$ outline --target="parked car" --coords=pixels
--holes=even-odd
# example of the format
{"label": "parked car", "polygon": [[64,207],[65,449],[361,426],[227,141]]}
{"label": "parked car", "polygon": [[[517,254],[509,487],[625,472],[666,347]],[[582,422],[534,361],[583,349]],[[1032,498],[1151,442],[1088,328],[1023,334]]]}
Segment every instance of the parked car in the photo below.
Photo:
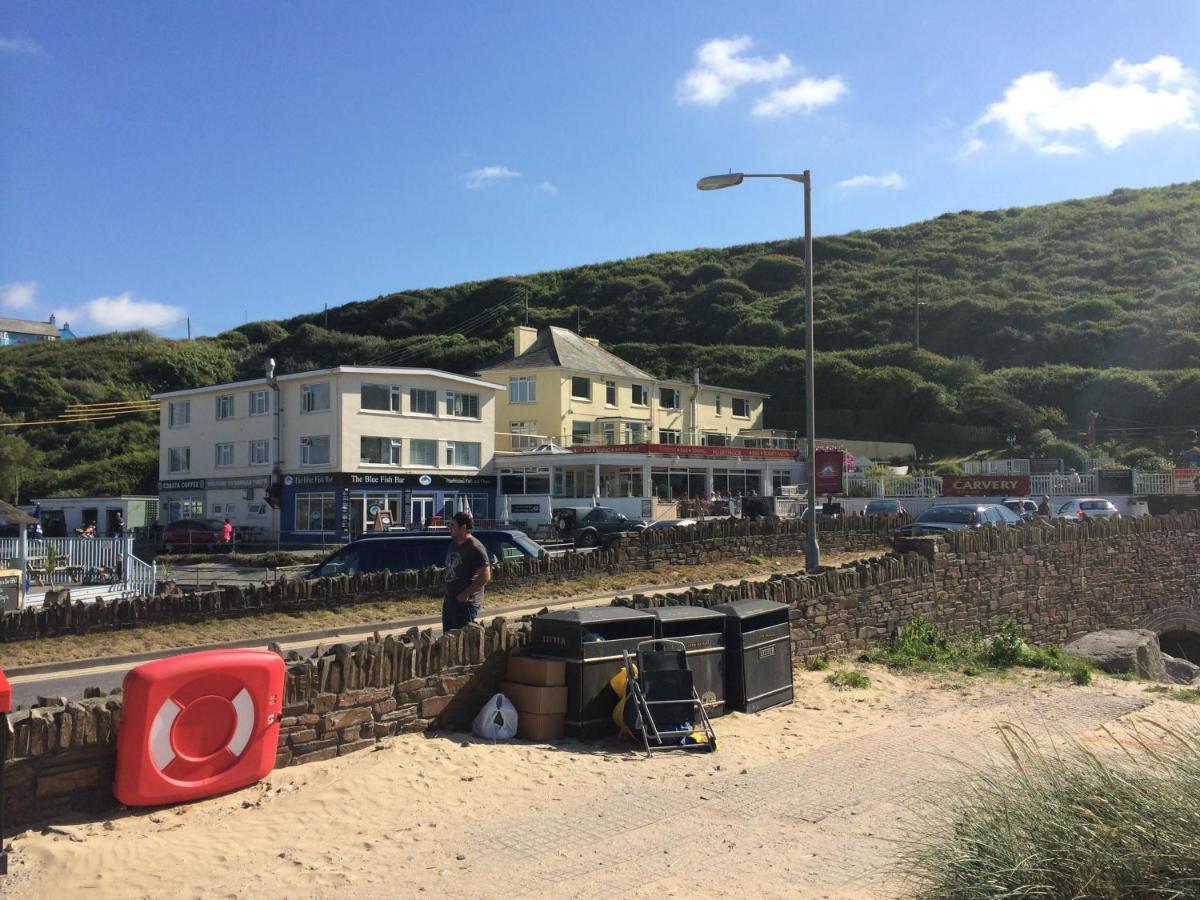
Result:
{"label": "parked car", "polygon": [[993,503],[989,504],[950,504],[930,507],[917,516],[914,522],[897,528],[893,533],[893,541],[911,536],[917,530],[925,534],[935,534],[988,526],[1011,525],[1019,524],[1023,521],[1020,516],[1002,504]]}
{"label": "parked car", "polygon": [[646,523],[629,519],[624,515],[606,507],[578,506],[580,507],[558,507],[553,510],[553,521],[560,538],[573,541],[576,547],[596,547],[620,534],[641,531],[646,527]]}
{"label": "parked car", "polygon": [[[446,554],[452,539],[448,533],[381,531],[367,533],[334,553],[310,571],[307,577],[314,578],[386,571],[396,572],[444,565]],[[473,532],[487,550],[493,565],[524,558],[540,558],[548,552],[521,531],[481,529]]]}
{"label": "parked car", "polygon": [[1057,512],[1056,517],[1073,519],[1088,518],[1120,518],[1120,511],[1112,502],[1102,498],[1075,498],[1063,504]]}
{"label": "parked car", "polygon": [[1029,520],[1033,519],[1037,516],[1038,502],[1028,497],[1020,498],[1006,498],[1002,501],[1003,505],[1019,515],[1022,519]]}
{"label": "parked car", "polygon": [[180,519],[167,524],[163,531],[163,543],[165,552],[172,553],[179,549],[188,550],[202,549],[211,552],[221,545],[224,523],[218,519]]}
{"label": "parked car", "polygon": [[661,530],[679,527],[689,527],[697,525],[697,520],[692,518],[684,518],[682,519],[663,519],[652,522],[646,526],[646,530]]}
{"label": "parked car", "polygon": [[894,516],[903,515],[907,512],[902,502],[897,499],[872,499],[867,503],[863,514],[867,516]]}

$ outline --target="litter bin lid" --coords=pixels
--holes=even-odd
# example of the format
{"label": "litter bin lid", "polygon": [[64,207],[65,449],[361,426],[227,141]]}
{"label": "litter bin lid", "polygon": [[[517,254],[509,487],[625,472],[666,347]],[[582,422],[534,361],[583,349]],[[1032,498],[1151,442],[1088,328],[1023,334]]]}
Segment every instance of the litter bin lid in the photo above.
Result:
{"label": "litter bin lid", "polygon": [[740,619],[754,617],[766,613],[789,609],[787,605],[779,602],[762,599],[749,599],[715,607],[712,609],[730,617]]}
{"label": "litter bin lid", "polygon": [[626,607],[596,607],[579,609],[554,611],[538,615],[535,619],[560,621],[587,624],[603,623],[645,618],[649,616],[647,612]]}
{"label": "litter bin lid", "polygon": [[650,614],[665,622],[672,622],[706,620],[722,621],[726,618],[725,614],[714,609],[697,606],[675,606],[656,608],[649,610]]}

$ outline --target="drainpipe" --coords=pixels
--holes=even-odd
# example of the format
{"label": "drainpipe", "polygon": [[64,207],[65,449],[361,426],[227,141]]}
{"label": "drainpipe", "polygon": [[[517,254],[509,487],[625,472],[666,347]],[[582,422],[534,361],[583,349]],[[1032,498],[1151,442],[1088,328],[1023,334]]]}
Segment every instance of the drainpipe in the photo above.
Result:
{"label": "drainpipe", "polygon": [[280,394],[275,373],[275,358],[269,358],[266,368],[266,379],[273,393],[272,414],[273,432],[272,455],[272,473],[270,485],[275,490],[276,504],[272,509],[273,529],[276,535],[277,552],[280,548],[281,534],[280,535],[282,496],[281,435],[281,421]]}
{"label": "drainpipe", "polygon": [[689,432],[691,438],[690,443],[695,444],[699,443],[697,432],[698,397],[700,392],[700,371],[698,367],[693,370],[693,381],[692,394],[689,406],[690,417]]}

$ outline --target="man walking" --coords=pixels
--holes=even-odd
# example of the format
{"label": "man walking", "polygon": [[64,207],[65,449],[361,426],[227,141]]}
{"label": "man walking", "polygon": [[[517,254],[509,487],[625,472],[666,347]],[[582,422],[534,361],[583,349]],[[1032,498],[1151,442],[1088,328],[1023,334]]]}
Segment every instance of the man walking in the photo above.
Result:
{"label": "man walking", "polygon": [[489,558],[486,548],[472,533],[473,519],[470,513],[458,512],[452,518],[449,524],[452,540],[445,560],[445,593],[442,612],[443,632],[461,628],[477,618],[484,597],[484,586],[491,580],[491,570]]}

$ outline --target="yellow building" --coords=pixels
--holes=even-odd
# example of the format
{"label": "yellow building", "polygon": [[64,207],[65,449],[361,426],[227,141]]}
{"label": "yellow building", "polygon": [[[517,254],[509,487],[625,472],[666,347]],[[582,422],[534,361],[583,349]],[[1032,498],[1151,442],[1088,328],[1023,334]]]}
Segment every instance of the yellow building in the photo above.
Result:
{"label": "yellow building", "polygon": [[701,384],[698,375],[691,382],[657,378],[600,347],[597,339],[583,337],[567,329],[551,326],[539,330],[521,325],[514,329],[512,350],[479,372],[480,378],[508,389],[496,396],[497,450],[524,450],[549,442],[560,446],[645,444],[766,447],[779,446],[780,436],[763,431],[763,402],[769,395],[744,390]]}
{"label": "yellow building", "polygon": [[590,497],[634,516],[658,515],[655,502],[719,495],[741,496],[774,494],[800,477],[795,435],[763,428],[763,405],[767,394],[703,384],[698,373],[691,382],[657,378],[600,347],[598,341],[559,327],[536,329],[519,325],[514,329],[512,350],[477,373],[479,378],[505,388],[496,395],[496,454],[494,463],[501,500],[550,495],[555,503]]}

